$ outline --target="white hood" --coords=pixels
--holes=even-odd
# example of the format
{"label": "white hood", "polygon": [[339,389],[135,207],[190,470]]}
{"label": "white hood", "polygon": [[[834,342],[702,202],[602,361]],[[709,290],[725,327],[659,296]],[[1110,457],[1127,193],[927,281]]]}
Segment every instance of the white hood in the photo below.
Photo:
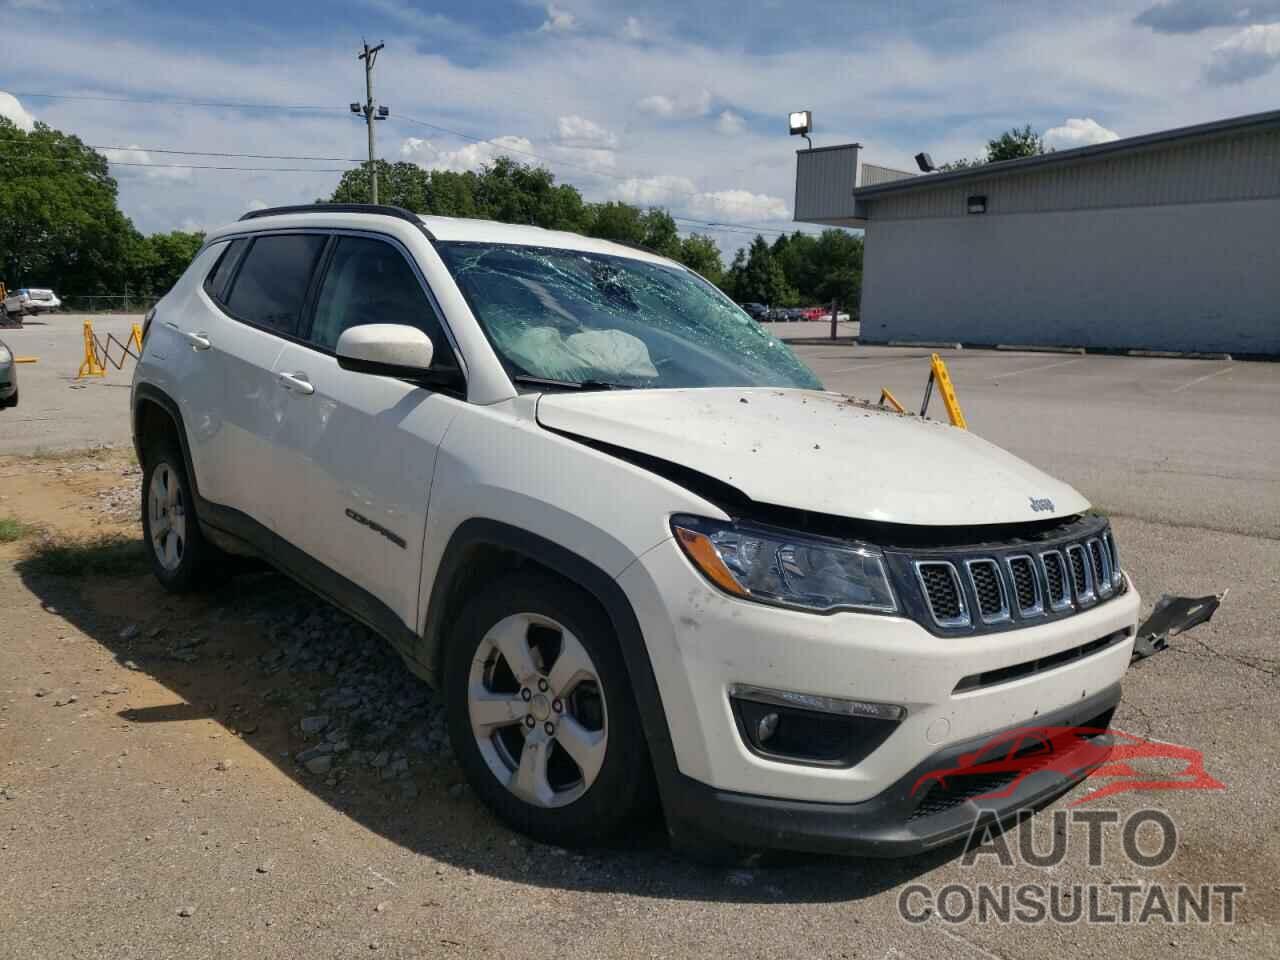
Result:
{"label": "white hood", "polygon": [[852,518],[916,525],[980,525],[1038,520],[1081,513],[1089,502],[1074,489],[977,436],[944,423],[895,414],[836,394],[778,388],[706,388],[675,390],[630,390],[544,394],[537,404],[537,421],[549,429],[612,445],[681,465],[733,486],[755,502]]}

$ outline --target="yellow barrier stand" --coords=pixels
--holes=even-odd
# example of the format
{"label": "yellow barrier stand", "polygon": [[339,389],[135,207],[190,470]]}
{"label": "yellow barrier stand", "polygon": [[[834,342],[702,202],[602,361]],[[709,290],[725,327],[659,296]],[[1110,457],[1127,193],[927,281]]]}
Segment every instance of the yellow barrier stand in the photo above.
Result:
{"label": "yellow barrier stand", "polygon": [[926,415],[935,383],[938,385],[952,426],[967,430],[967,424],[961,409],[945,363],[938,354],[934,353],[931,357],[931,370],[926,385],[920,415],[923,419]]}
{"label": "yellow barrier stand", "polygon": [[906,413],[905,409],[892,393],[886,387],[882,387],[882,391],[879,402],[879,406],[884,406],[887,401],[890,407],[900,414]]}
{"label": "yellow barrier stand", "polygon": [[29,364],[38,362],[39,358],[37,357],[14,357],[12,361],[16,364]]}
{"label": "yellow barrier stand", "polygon": [[99,356],[95,337],[91,321],[86,320],[83,324],[84,350],[84,359],[77,375],[77,379],[88,377],[102,377],[106,376],[106,370]]}
{"label": "yellow barrier stand", "polygon": [[134,345],[137,352],[135,356],[135,360],[140,359],[143,350],[142,335],[142,329],[141,325],[137,323],[132,323],[131,334],[128,343]]}
{"label": "yellow barrier stand", "polygon": [[956,427],[967,430],[967,424],[960,406],[946,366],[939,354],[933,353],[931,359],[932,375],[936,380],[941,390],[944,402],[951,424]]}

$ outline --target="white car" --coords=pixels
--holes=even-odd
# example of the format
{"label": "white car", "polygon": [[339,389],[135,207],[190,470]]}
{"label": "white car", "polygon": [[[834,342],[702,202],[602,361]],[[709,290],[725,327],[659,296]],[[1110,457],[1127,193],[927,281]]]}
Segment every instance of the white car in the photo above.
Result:
{"label": "white car", "polygon": [[794,354],[700,277],[667,259],[600,240],[531,227],[414,215],[397,208],[325,205],[257,211],[211,234],[189,269],[149,316],[131,398],[135,443],[143,468],[144,532],[159,581],[172,591],[193,588],[221,551],[258,554],[389,639],[415,673],[444,692],[454,750],[477,795],[513,826],[551,844],[600,844],[627,834],[657,804],[676,845],[702,854],[767,847],[884,855],[910,854],[965,835],[982,809],[1004,815],[1059,795],[1088,770],[1023,775],[999,800],[951,775],[924,792],[915,785],[1012,727],[1106,727],[1133,644],[1139,597],[1122,572],[1109,526],[1075,490],[968,432],[828,393]]}
{"label": "white car", "polygon": [[13,316],[31,315],[58,310],[61,306],[61,301],[52,290],[41,288],[20,288],[7,295],[3,301],[4,311]]}

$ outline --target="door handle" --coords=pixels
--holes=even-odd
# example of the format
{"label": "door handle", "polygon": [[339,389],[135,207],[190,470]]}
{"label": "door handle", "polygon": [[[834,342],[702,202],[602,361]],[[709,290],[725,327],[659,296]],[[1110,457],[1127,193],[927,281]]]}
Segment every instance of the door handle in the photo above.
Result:
{"label": "door handle", "polygon": [[165,326],[177,333],[191,345],[195,350],[207,350],[211,348],[211,342],[207,335],[203,333],[192,333],[181,330],[175,322],[169,321],[165,321]]}
{"label": "door handle", "polygon": [[315,391],[314,385],[310,383],[302,373],[294,374],[280,373],[277,378],[280,386],[287,390],[306,396],[312,395]]}

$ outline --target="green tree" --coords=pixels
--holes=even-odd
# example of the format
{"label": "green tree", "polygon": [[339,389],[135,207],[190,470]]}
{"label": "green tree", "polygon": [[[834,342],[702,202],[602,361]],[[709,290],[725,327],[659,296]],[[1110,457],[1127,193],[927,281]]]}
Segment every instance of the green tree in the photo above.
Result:
{"label": "green tree", "polygon": [[724,273],[724,269],[719,247],[710,236],[694,233],[680,240],[679,249],[675,258],[684,265],[714,284],[720,284]]}
{"label": "green tree", "polygon": [[1044,154],[1046,149],[1042,138],[1029,124],[1020,129],[1014,128],[989,141],[987,146],[986,161],[992,163]]}
{"label": "green tree", "polygon": [[143,296],[161,296],[172,288],[194,258],[204,241],[204,234],[200,232],[173,231],[136,237],[128,261],[128,279],[130,291]]}
{"label": "green tree", "polygon": [[797,294],[794,288],[789,285],[780,263],[774,259],[771,249],[762,236],[757,235],[748,249],[745,267],[738,281],[737,294],[743,302],[757,302],[772,306],[785,306],[796,303]]}
{"label": "green tree", "polygon": [[0,118],[0,224],[0,278],[9,286],[49,286],[63,294],[81,295],[119,292],[128,276],[121,275],[139,235],[117,206],[117,184],[110,175],[106,159],[78,139],[38,122],[29,134],[4,118]]}
{"label": "green tree", "polygon": [[588,236],[636,246],[643,246],[646,231],[641,212],[637,207],[618,201],[610,201],[591,205],[588,214],[588,220],[584,231]]}

